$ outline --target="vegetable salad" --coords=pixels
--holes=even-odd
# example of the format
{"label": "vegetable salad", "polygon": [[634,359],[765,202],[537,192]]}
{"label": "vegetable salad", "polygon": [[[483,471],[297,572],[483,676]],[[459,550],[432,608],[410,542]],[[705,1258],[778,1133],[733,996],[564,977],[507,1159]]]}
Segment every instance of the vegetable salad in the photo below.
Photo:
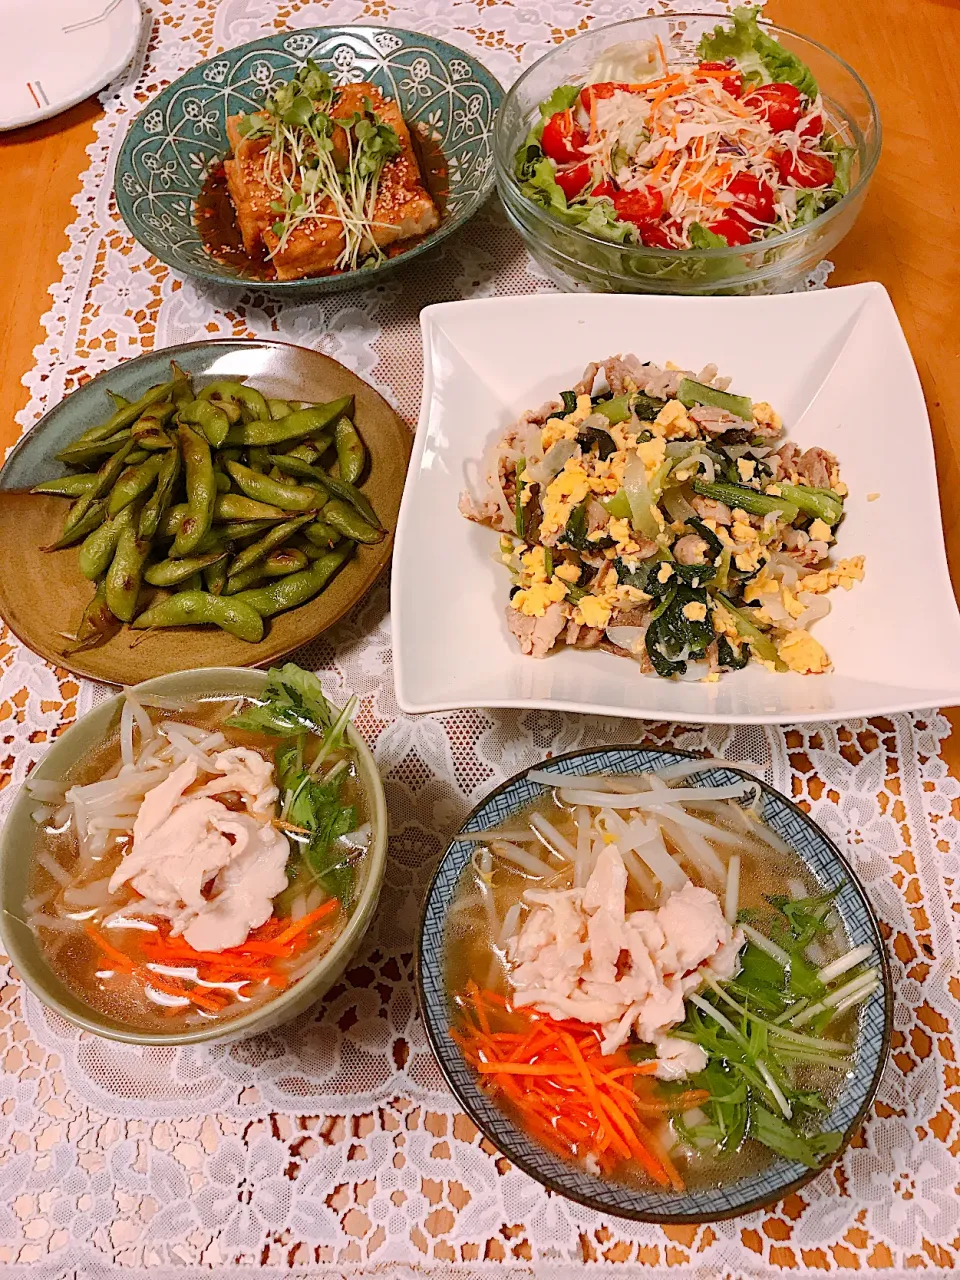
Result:
{"label": "vegetable salad", "polygon": [[539,409],[525,413],[490,450],[483,467],[485,490],[479,498],[463,494],[461,513],[500,532],[500,558],[513,579],[506,620],[524,655],[543,657],[558,645],[607,650],[637,660],[645,674],[711,681],[756,659],[773,670],[816,675],[830,669],[830,658],[808,628],[830,610],[826,595],[838,585],[848,590],[864,575],[864,558],[831,559],[847,495],[835,456],[816,446],[804,451],[783,436],[782,420],[770,404],[733,393],[712,364],[698,373],[641,362],[630,354],[589,365],[578,385]]}
{"label": "vegetable salad", "polygon": [[585,85],[561,84],[540,106],[540,118],[515,156],[515,174],[525,195],[566,223],[613,242],[667,249],[684,249],[747,245],[807,224],[849,191],[854,148],[845,145],[829,121],[813,74],[798,58],[760,28],[754,8],[735,9],[732,28],[721,25],[700,40],[696,65],[671,65],[661,41],[615,46],[598,60]]}

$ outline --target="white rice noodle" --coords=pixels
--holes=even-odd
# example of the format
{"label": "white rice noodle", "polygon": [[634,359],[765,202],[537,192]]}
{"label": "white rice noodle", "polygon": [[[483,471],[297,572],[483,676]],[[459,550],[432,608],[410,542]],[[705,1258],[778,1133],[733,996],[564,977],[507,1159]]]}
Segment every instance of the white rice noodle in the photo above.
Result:
{"label": "white rice noodle", "polygon": [[873,944],[865,943],[849,951],[823,967],[817,974],[819,981],[825,985],[829,985],[832,981],[871,956],[874,950]]}
{"label": "white rice noodle", "polygon": [[635,852],[630,849],[621,849],[620,853],[629,876],[645,899],[649,901],[651,906],[655,905],[659,897],[658,887],[655,881]]}
{"label": "white rice noodle", "polygon": [[866,998],[861,994],[868,990],[872,991],[878,983],[878,975],[876,969],[870,969],[856,977],[833,992],[817,1003],[804,1010],[788,1022],[791,1027],[800,1027],[824,1010],[838,1007],[841,1003],[846,1007],[856,1002],[853,997]]}
{"label": "white rice noodle", "polygon": [[490,880],[493,870],[493,856],[489,847],[479,851],[477,862],[477,869],[479,873],[477,880],[478,889],[483,900],[486,913],[489,933],[490,937],[498,937],[502,926],[497,914],[496,906]]}
{"label": "white rice noodle", "polygon": [[305,901],[305,914],[311,913],[321,906],[330,896],[322,886],[316,885],[307,893]]}
{"label": "white rice noodle", "polygon": [[776,960],[785,969],[789,968],[790,960],[788,953],[771,940],[748,924],[744,923],[740,926],[745,936],[761,950]]}
{"label": "white rice noodle", "polygon": [[65,887],[72,883],[73,877],[70,872],[59,863],[47,850],[39,849],[35,855],[37,863],[47,871],[49,875],[61,885]]}
{"label": "white rice noodle", "polygon": [[726,921],[731,927],[735,924],[739,905],[739,896],[741,861],[740,855],[735,853],[730,856],[728,863],[724,899],[724,916]]}
{"label": "white rice noodle", "polygon": [[687,760],[656,770],[652,776],[667,783],[679,780],[700,772],[726,768],[732,766],[750,772],[756,771],[757,766],[747,762],[731,762],[715,759],[695,759]]}
{"label": "white rice noodle", "polygon": [[570,841],[559,832],[553,824],[541,814],[535,813],[530,816],[530,824],[540,835],[550,850],[569,862],[575,862],[577,857],[577,851]]}
{"label": "white rice noodle", "polygon": [[881,983],[878,978],[871,985],[859,988],[845,999],[837,1004],[835,1011],[838,1014],[855,1005],[862,1003],[881,987]]}
{"label": "white rice noodle", "polygon": [[782,1113],[787,1120],[791,1119],[793,1114],[791,1105],[781,1090],[764,1062],[758,1060],[757,1065],[759,1071]]}
{"label": "white rice noodle", "polygon": [[574,880],[575,887],[583,887],[586,883],[591,870],[591,845],[592,821],[589,808],[585,806],[577,806],[575,813],[577,828],[577,835],[576,858]]}
{"label": "white rice noodle", "polygon": [[517,932],[520,918],[523,908],[523,903],[515,902],[507,910],[500,933],[496,941],[501,949],[505,949],[510,940]]}
{"label": "white rice noodle", "polygon": [[735,784],[707,787],[673,788],[663,787],[658,789],[654,797],[658,802],[662,800],[671,803],[684,803],[697,804],[709,801],[717,801],[733,799],[745,799],[748,792],[752,793],[756,785],[745,780]]}
{"label": "white rice noodle", "polygon": [[716,825],[702,820],[689,813],[682,806],[665,803],[648,803],[646,807],[650,812],[662,818],[723,844],[743,845],[743,838],[739,832],[732,832]]}
{"label": "white rice noodle", "polygon": [[291,903],[290,908],[290,918],[295,921],[299,920],[305,916],[307,912],[306,901],[306,894],[298,894]]}
{"label": "white rice noodle", "polygon": [[139,731],[141,744],[148,742],[153,736],[153,725],[148,714],[134,691],[125,687],[124,694],[124,706],[130,706]]}
{"label": "white rice noodle", "polygon": [[697,870],[704,881],[716,887],[724,885],[727,877],[726,868],[717,854],[699,833],[682,827],[666,818],[662,822],[667,833],[680,852]]}
{"label": "white rice noodle", "polygon": [[507,841],[493,841],[485,852],[492,854],[509,862],[530,874],[539,878],[546,877],[552,877],[555,873],[554,869],[531,853],[517,845]]}
{"label": "white rice noodle", "polygon": [[45,805],[31,811],[31,818],[34,823],[39,826],[44,826],[52,819],[57,811],[52,805]]}
{"label": "white rice noodle", "polygon": [[134,738],[133,739],[134,721],[133,707],[131,701],[128,697],[124,702],[121,714],[120,725],[120,733],[121,759],[123,764],[132,768],[135,763]]}
{"label": "white rice noodle", "polygon": [[38,801],[56,804],[62,804],[64,799],[64,788],[62,784],[53,780],[35,778],[27,778],[25,786],[30,795]]}
{"label": "white rice noodle", "polygon": [[634,852],[656,877],[666,893],[681,889],[688,879],[682,867],[667,851],[658,828],[636,821],[623,825],[626,829],[617,842],[622,854],[624,850]]}

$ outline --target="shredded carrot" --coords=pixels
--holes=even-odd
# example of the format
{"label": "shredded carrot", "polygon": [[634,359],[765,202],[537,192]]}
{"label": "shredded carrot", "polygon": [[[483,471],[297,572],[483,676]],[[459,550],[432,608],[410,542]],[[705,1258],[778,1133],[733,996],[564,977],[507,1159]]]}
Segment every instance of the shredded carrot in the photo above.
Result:
{"label": "shredded carrot", "polygon": [[659,35],[656,35],[656,41],[659,55],[664,75],[667,75],[668,69],[667,58],[662,41]]}
{"label": "shredded carrot", "polygon": [[274,940],[279,945],[283,945],[307,930],[312,926],[338,910],[340,901],[336,898],[330,898],[322,905],[293,923]]}
{"label": "shredded carrot", "polygon": [[88,923],[85,927],[85,931],[98,948],[122,970],[128,972],[133,970],[134,964],[130,957],[116,948],[92,925]]}
{"label": "shredded carrot", "polygon": [[639,1084],[657,1068],[656,1060],[634,1063],[622,1051],[604,1055],[598,1031],[571,1020],[559,1022],[533,1010],[512,1008],[501,994],[481,989],[472,980],[455,1001],[463,1015],[451,1035],[488,1090],[501,1094],[515,1110],[528,1131],[553,1152],[593,1158],[602,1172],[611,1173],[621,1163],[633,1159],[658,1185],[682,1188],[682,1180],[660,1143],[649,1134],[640,1116],[662,1116],[696,1104],[703,1091],[690,1091],[673,1099],[657,1097],[652,1082]]}

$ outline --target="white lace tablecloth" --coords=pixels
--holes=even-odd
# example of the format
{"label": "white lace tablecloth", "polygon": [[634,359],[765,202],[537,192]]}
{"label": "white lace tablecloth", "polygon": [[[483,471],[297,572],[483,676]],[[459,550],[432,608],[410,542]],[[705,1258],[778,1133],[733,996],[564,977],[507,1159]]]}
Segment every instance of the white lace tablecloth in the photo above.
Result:
{"label": "white lace tablecloth", "polygon": [[[793,731],[658,726],[555,714],[467,711],[415,718],[400,716],[394,700],[387,582],[300,658],[319,670],[332,697],[352,690],[362,698],[358,721],[382,769],[392,824],[389,868],[378,918],[356,962],[322,1007],[282,1030],[231,1047],[140,1051],[81,1035],[24,993],[14,973],[0,967],[0,1273],[10,1277],[245,1275],[254,1267],[305,1275],[472,1277],[500,1271],[551,1278],[597,1271],[622,1276],[768,1277],[796,1273],[940,1274],[960,1259],[960,1034],[958,1030],[958,788],[938,754],[949,725],[935,712]],[[850,855],[884,922],[897,987],[894,1052],[869,1122],[840,1163],[771,1210],[714,1226],[658,1228],[605,1218],[544,1191],[498,1156],[460,1113],[439,1077],[416,1013],[411,970],[415,924],[429,874],[448,834],[480,796],[500,779],[552,752],[643,738],[755,761],[770,781],[802,803]],[[276,337],[324,350],[373,383],[413,422],[420,395],[419,309],[435,300],[549,289],[492,207],[434,254],[374,290],[283,307],[258,292],[237,296],[175,278],[134,243],[117,216],[111,193],[113,162],[129,120],[160,88],[198,60],[264,32],[334,22],[394,22],[451,40],[481,57],[504,83],[560,38],[627,15],[618,0],[426,0],[405,9],[388,0],[149,0],[150,20],[133,70],[104,93],[105,111],[82,186],[30,387],[23,429],[85,379],[147,349],[207,337]],[[56,733],[94,703],[100,691],[48,666],[6,635],[0,639],[0,804],[9,798]]]}

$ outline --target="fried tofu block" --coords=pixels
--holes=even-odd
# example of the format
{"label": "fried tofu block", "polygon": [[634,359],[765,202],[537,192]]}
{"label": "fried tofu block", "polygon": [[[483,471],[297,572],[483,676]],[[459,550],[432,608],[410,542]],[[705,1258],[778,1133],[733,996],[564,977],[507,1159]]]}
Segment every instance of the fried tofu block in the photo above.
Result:
{"label": "fried tofu block", "polygon": [[[264,178],[263,151],[267,141],[244,139],[238,131],[239,114],[226,121],[234,159],[224,162],[228,186],[247,253],[260,254],[265,246],[280,281],[328,274],[334,270],[347,242],[342,225],[329,198],[322,203],[320,216],[303,220],[288,236],[282,247],[271,227],[277,218],[270,206],[277,193]],[[423,185],[410,134],[395,101],[385,99],[374,84],[362,83],[340,88],[330,114],[342,118],[364,110],[366,99],[376,113],[396,130],[402,150],[400,154],[386,163],[381,173],[373,216],[373,242],[380,247],[430,232],[440,224],[436,206]],[[343,129],[334,131],[334,154],[340,164],[346,164],[347,150]]]}
{"label": "fried tofu block", "polygon": [[397,241],[423,235],[439,226],[439,215],[433,200],[425,189],[408,128],[395,101],[385,97],[373,83],[364,82],[343,87],[332,114],[341,116],[364,111],[365,99],[369,100],[374,112],[396,131],[402,149],[399,155],[387,162],[381,174],[373,218],[373,240],[381,249]]}
{"label": "fried tofu block", "polygon": [[238,125],[243,116],[238,114],[227,119],[227,133],[234,157],[224,162],[224,166],[230,198],[233,203],[246,252],[252,256],[261,256],[264,244],[263,234],[274,219],[269,203],[276,197],[263,177],[263,152],[267,145],[267,139],[248,140],[239,133]]}

